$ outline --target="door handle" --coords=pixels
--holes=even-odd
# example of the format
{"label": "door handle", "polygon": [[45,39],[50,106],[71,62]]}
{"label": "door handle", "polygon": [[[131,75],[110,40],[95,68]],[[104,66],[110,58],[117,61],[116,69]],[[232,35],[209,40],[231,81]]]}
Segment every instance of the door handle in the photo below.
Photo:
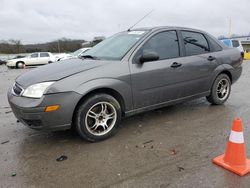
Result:
{"label": "door handle", "polygon": [[171,67],[174,68],[176,68],[182,66],[182,64],[180,63],[175,62],[173,63],[172,63]]}
{"label": "door handle", "polygon": [[215,57],[211,56],[210,55],[207,59],[208,61],[212,61],[216,59]]}

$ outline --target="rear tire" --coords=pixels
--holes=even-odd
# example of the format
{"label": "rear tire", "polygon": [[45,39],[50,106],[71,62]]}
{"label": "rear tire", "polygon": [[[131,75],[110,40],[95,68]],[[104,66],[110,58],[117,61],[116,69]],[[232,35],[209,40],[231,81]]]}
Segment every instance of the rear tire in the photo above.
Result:
{"label": "rear tire", "polygon": [[216,105],[220,105],[226,102],[229,96],[230,96],[231,88],[231,81],[229,77],[225,74],[222,74],[218,75],[214,82],[212,86],[210,95],[206,97],[209,103]]}
{"label": "rear tire", "polygon": [[114,135],[117,131],[120,125],[121,117],[122,113],[120,105],[118,101],[113,97],[109,95],[105,94],[96,94],[91,96],[86,100],[79,104],[76,110],[75,115],[75,127],[78,134],[84,139],[90,142],[96,142],[104,140]]}

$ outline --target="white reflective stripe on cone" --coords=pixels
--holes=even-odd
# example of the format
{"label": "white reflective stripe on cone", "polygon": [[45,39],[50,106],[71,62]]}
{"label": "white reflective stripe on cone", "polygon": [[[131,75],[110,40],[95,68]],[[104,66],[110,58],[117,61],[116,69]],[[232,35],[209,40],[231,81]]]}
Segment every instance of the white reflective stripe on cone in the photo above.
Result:
{"label": "white reflective stripe on cone", "polygon": [[231,131],[231,133],[229,139],[230,142],[241,144],[245,142],[244,141],[243,132],[241,132]]}

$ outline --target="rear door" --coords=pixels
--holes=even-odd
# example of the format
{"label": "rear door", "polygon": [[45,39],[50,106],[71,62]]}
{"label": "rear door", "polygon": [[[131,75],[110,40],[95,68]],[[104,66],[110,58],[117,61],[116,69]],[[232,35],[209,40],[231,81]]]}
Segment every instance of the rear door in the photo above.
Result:
{"label": "rear door", "polygon": [[46,64],[50,61],[50,57],[49,53],[45,52],[40,52],[40,56],[39,61],[40,64]]}
{"label": "rear door", "polygon": [[203,33],[196,32],[192,31],[180,31],[180,38],[182,38],[182,44],[184,52],[184,56],[179,63],[183,65],[176,69],[177,72],[183,74],[178,74],[182,78],[179,83],[181,91],[178,97],[186,97],[204,93],[208,92],[209,88],[209,83],[211,82],[212,76],[214,71],[218,65],[217,59],[218,53],[212,51],[211,45]]}

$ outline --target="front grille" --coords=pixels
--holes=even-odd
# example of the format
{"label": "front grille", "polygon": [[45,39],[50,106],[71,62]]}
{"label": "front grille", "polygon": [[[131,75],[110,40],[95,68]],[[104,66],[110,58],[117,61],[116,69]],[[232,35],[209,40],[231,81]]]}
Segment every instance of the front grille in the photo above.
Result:
{"label": "front grille", "polygon": [[18,96],[22,94],[23,90],[16,82],[15,84],[14,84],[12,89],[14,94],[18,95]]}

